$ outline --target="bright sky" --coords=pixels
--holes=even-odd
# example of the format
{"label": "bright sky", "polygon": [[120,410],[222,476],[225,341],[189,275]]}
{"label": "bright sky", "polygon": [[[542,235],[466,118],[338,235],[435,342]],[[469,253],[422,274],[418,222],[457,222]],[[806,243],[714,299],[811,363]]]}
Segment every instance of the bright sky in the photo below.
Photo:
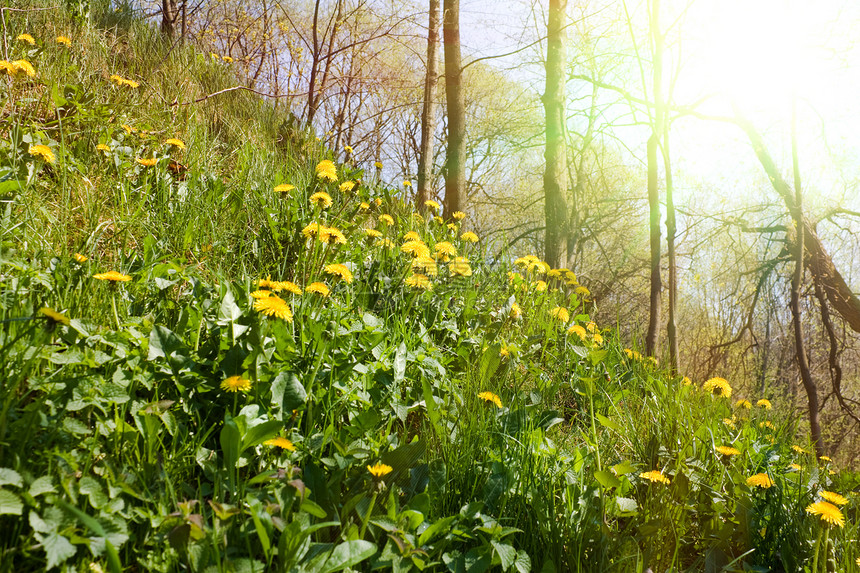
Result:
{"label": "bright sky", "polygon": [[[683,66],[675,94],[676,103],[690,103],[705,95],[713,95],[700,111],[731,116],[730,101],[734,100],[761,131],[780,166],[789,170],[791,100],[796,93],[798,100],[798,126],[804,184],[814,195],[813,202],[845,201],[860,209],[860,190],[850,186],[860,181],[860,47],[856,30],[860,29],[860,0],[663,0],[662,25],[671,23],[681,6],[692,4],[682,25],[680,49]],[[748,197],[753,176],[762,172],[744,135],[735,127],[693,119],[679,120],[673,132],[673,153],[678,171],[679,200],[683,202],[685,187],[701,181],[718,188],[729,201],[733,195]],[[546,2],[530,0],[461,0],[461,29],[466,53],[484,55],[505,53],[534,40],[533,5],[542,19]],[[570,0],[570,15],[578,14],[583,4],[593,13],[607,7],[597,18],[606,17],[622,4],[616,0]],[[628,9],[640,19],[645,13],[643,0],[627,0]],[[502,66],[510,64],[512,58],[488,61]],[[629,78],[632,88],[638,87],[638,78]]]}

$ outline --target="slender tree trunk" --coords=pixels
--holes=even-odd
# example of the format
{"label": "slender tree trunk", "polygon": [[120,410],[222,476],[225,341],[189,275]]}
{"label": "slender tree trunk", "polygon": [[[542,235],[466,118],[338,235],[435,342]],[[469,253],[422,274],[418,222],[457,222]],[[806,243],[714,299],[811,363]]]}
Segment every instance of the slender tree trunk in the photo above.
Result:
{"label": "slender tree trunk", "polygon": [[315,90],[318,72],[318,68],[320,59],[320,49],[318,33],[318,28],[320,0],[316,0],[314,10],[311,33],[312,39],[312,50],[310,66],[310,74],[308,82],[308,97],[307,102],[306,125],[311,126],[315,113],[315,101],[316,99]]}
{"label": "slender tree trunk", "polygon": [[433,150],[433,142],[436,124],[436,96],[439,72],[438,53],[440,18],[440,0],[430,0],[429,5],[427,53],[427,66],[424,90],[424,99],[421,122],[421,137],[417,178],[417,190],[416,203],[420,212],[424,212],[425,208],[424,202],[429,199],[431,194],[428,185],[432,184]]}
{"label": "slender tree trunk", "polygon": [[669,125],[668,118],[664,118],[663,143],[663,157],[664,161],[667,213],[666,227],[667,231],[668,277],[668,306],[667,335],[670,359],[669,368],[676,375],[680,370],[680,360],[678,346],[678,340],[676,320],[677,286],[676,235],[676,213],[674,205],[674,196],[673,179],[671,167],[669,139]]}
{"label": "slender tree trunk", "polygon": [[445,180],[446,193],[444,203],[445,216],[450,216],[454,212],[461,210],[461,200],[465,187],[465,107],[462,80],[461,49],[459,26],[459,0],[444,0],[443,30],[445,69],[446,97],[448,122],[448,129]]}
{"label": "slender tree trunk", "polygon": [[545,110],[546,123],[545,172],[543,177],[545,201],[545,261],[555,268],[563,266],[567,259],[567,238],[570,232],[567,211],[566,195],[568,186],[567,167],[567,154],[565,134],[565,92],[566,76],[565,72],[566,56],[565,43],[566,35],[565,31],[567,0],[550,0],[548,13],[546,76],[545,92],[542,98]]}
{"label": "slender tree trunk", "polygon": [[804,343],[804,337],[799,299],[804,273],[804,232],[801,185],[795,126],[795,113],[793,108],[792,115],[792,158],[795,196],[794,201],[794,207],[791,214],[796,227],[795,255],[795,269],[792,280],[790,305],[793,321],[796,355],[803,385],[807,395],[808,412],[811,438],[818,456],[824,455],[819,418],[819,402],[817,388],[811,374]]}
{"label": "slender tree trunk", "polygon": [[174,38],[176,21],[178,16],[178,10],[176,0],[162,0],[162,10],[161,33],[168,38],[172,40]]}
{"label": "slender tree trunk", "polygon": [[665,107],[662,101],[662,35],[659,28],[659,0],[652,0],[650,28],[652,43],[652,73],[655,113],[652,123],[652,132],[647,143],[648,195],[650,235],[650,294],[649,305],[650,309],[648,330],[646,336],[646,351],[648,355],[655,356],[659,353],[659,332],[661,320],[662,300],[660,207],[659,200],[657,150],[665,119]]}

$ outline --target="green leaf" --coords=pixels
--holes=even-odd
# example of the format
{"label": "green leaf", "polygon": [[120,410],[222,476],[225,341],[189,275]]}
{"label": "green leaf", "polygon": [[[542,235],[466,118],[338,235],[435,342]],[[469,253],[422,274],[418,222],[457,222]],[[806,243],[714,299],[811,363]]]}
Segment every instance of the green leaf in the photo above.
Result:
{"label": "green leaf", "polygon": [[398,474],[407,471],[415,465],[425,453],[426,449],[426,444],[422,439],[408,444],[406,444],[392,451],[385,453],[380,457],[382,462],[393,468],[393,474],[390,479],[395,479]]}
{"label": "green leaf", "polygon": [[517,558],[514,565],[518,573],[529,573],[531,570],[531,561],[529,556],[523,549],[517,553]]}
{"label": "green leaf", "polygon": [[272,396],[276,403],[280,404],[285,415],[293,410],[298,408],[306,403],[307,399],[307,392],[294,372],[281,372],[276,377],[272,384]]}
{"label": "green leaf", "polygon": [[225,420],[224,425],[220,434],[220,443],[224,457],[226,467],[231,469],[236,467],[240,454],[241,436],[238,426],[235,421],[228,416]]}
{"label": "green leaf", "polygon": [[267,421],[249,428],[246,433],[242,438],[240,454],[246,450],[276,436],[284,425],[279,421]]}
{"label": "green leaf", "polygon": [[450,525],[456,520],[457,516],[449,516],[438,520],[432,524],[423,532],[421,534],[418,540],[418,545],[423,546],[434,539],[438,534],[450,531]]}
{"label": "green leaf", "polygon": [[401,342],[395,353],[394,362],[394,382],[397,383],[403,381],[405,374],[407,355],[407,349],[405,343]]}
{"label": "green leaf", "polygon": [[76,549],[66,538],[55,532],[42,539],[42,543],[47,555],[47,562],[46,569],[52,569],[76,554]]}
{"label": "green leaf", "polygon": [[181,339],[172,331],[160,325],[154,325],[150,334],[149,341],[148,360],[152,361],[158,358],[167,358],[179,350],[183,349],[185,346]]}
{"label": "green leaf", "polygon": [[499,556],[503,570],[509,569],[515,562],[517,555],[516,550],[511,545],[500,543],[495,540],[491,540],[491,544],[494,549],[495,554]]}
{"label": "green leaf", "polygon": [[11,491],[0,489],[0,515],[21,515],[23,510],[23,505],[19,497]]}
{"label": "green leaf", "polygon": [[43,476],[38,478],[31,483],[29,490],[29,494],[34,498],[43,494],[55,492],[55,487],[54,487],[50,476]]}
{"label": "green leaf", "polygon": [[594,472],[594,476],[601,485],[606,488],[614,488],[620,486],[621,482],[611,472],[602,470]]}
{"label": "green leaf", "polygon": [[25,183],[20,181],[13,179],[0,182],[0,195],[8,195],[23,189]]}
{"label": "green leaf", "polygon": [[500,348],[500,344],[493,344],[482,354],[479,366],[480,378],[485,383],[489,382],[498,369],[498,368],[501,363]]}
{"label": "green leaf", "polygon": [[309,499],[303,499],[299,510],[304,511],[318,518],[322,519],[327,516],[326,511],[320,506],[316,503]]}
{"label": "green leaf", "polygon": [[600,424],[605,427],[618,431],[623,431],[623,428],[616,422],[596,412],[596,416]]}
{"label": "green leaf", "polygon": [[23,487],[23,481],[21,475],[17,472],[9,468],[0,468],[0,486],[7,485],[13,485],[17,487]]}
{"label": "green leaf", "polygon": [[629,460],[625,460],[616,465],[611,468],[615,475],[618,476],[625,475],[632,472],[635,468]]}
{"label": "green leaf", "polygon": [[370,542],[363,540],[352,540],[337,545],[332,551],[321,554],[317,556],[306,566],[305,570],[309,573],[331,573],[351,567],[373,556],[377,551],[376,545]]}
{"label": "green leaf", "polygon": [[638,504],[635,499],[628,498],[622,497],[617,497],[616,502],[618,506],[618,509],[621,514],[635,514],[638,509]]}

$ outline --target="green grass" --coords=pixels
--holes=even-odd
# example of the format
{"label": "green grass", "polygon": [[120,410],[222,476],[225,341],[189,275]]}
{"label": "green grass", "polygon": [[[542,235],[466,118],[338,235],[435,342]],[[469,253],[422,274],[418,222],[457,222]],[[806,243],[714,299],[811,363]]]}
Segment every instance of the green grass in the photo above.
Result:
{"label": "green grass", "polygon": [[[362,178],[361,166],[337,165],[338,182],[318,178],[315,166],[330,154],[265,103],[238,91],[195,105],[177,105],[234,84],[228,67],[185,48],[170,50],[154,32],[121,10],[93,17],[101,26],[76,25],[59,11],[14,13],[7,22],[11,59],[27,58],[36,69],[36,78],[4,79],[0,99],[0,191],[3,195],[0,306],[0,571],[74,570],[227,571],[450,570],[565,571],[858,571],[856,477],[810,455],[794,421],[758,406],[747,410],[667,373],[620,344],[614,331],[591,324],[589,295],[529,259],[493,266],[484,261],[482,246],[460,238],[468,223],[420,217],[390,189],[372,183],[341,191],[340,182]],[[844,527],[829,526],[806,510],[823,489],[846,495]],[[414,232],[431,253],[447,242],[470,261],[417,262],[400,248],[407,232]],[[272,296],[283,296],[281,318],[257,311]],[[340,230],[345,242],[324,242],[313,224]],[[415,269],[428,273],[431,291],[407,285]],[[49,163],[29,153],[33,144],[49,145],[57,159]],[[300,295],[265,285],[268,277],[300,286]],[[127,282],[98,281],[94,275],[112,270],[129,275]],[[112,73],[139,82],[140,88],[117,87],[107,79]],[[337,262],[348,267],[351,280],[340,279],[325,268]],[[767,489],[746,483],[754,474],[766,474],[773,485]],[[309,201],[317,192],[329,193],[333,205],[324,208]],[[14,40],[25,31],[38,37],[34,48]],[[171,160],[188,166],[182,178],[170,172]],[[246,391],[230,392],[227,380],[236,375]],[[271,191],[282,182],[296,187],[284,196]],[[379,463],[392,470],[376,477],[367,468]],[[60,33],[74,39],[68,49],[54,43]],[[328,296],[312,292],[315,281],[327,284]],[[185,142],[186,150],[163,143],[174,136]],[[739,455],[721,455],[719,446],[736,447]],[[647,480],[659,470],[669,483]],[[151,168],[135,160],[155,157]]]}

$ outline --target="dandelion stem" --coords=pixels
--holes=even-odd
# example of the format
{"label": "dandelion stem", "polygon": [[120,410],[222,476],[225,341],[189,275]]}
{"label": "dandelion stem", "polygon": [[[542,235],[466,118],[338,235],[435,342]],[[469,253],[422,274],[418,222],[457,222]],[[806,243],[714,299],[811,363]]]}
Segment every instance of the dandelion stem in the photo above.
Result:
{"label": "dandelion stem", "polygon": [[113,316],[115,321],[116,329],[119,330],[120,326],[115,297],[116,299],[116,294],[114,289],[110,289],[113,291],[111,294],[111,301]]}
{"label": "dandelion stem", "polygon": [[819,528],[819,532],[817,538],[815,546],[813,561],[811,571],[813,573],[817,573],[818,569],[817,569],[819,553],[821,545],[822,537],[824,528]]}
{"label": "dandelion stem", "polygon": [[362,522],[362,526],[360,532],[359,539],[364,539],[366,529],[373,511],[378,493],[375,491],[372,497],[367,511]]}

